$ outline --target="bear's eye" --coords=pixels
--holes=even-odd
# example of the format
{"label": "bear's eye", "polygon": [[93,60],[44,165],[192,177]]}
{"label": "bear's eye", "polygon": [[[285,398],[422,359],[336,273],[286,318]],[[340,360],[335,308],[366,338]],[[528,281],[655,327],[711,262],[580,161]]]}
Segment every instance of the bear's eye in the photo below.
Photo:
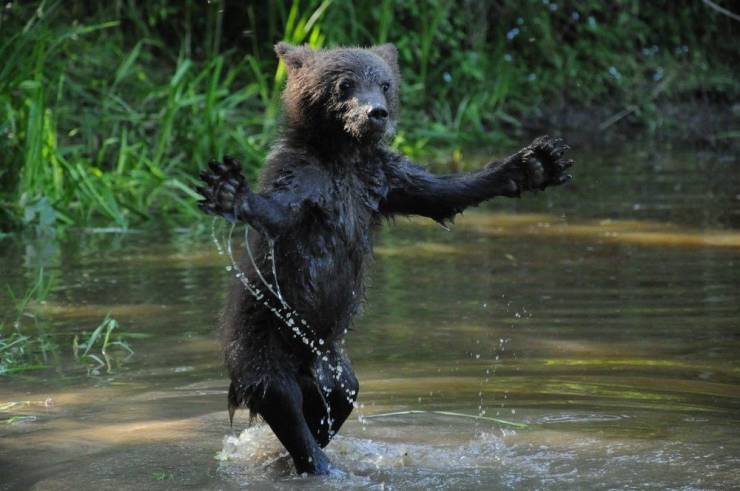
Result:
{"label": "bear's eye", "polygon": [[386,82],[383,82],[380,84],[383,91],[384,92],[388,92],[388,91],[390,88],[390,82]]}
{"label": "bear's eye", "polygon": [[349,79],[343,79],[339,84],[339,88],[341,91],[345,93],[351,89],[353,84],[351,80]]}

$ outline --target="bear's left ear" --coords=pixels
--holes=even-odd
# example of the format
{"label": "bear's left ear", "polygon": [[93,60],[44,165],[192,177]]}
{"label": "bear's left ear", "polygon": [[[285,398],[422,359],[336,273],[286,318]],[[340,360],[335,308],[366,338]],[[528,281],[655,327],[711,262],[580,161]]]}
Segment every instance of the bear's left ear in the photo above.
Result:
{"label": "bear's left ear", "polygon": [[284,42],[280,42],[275,45],[275,50],[280,59],[285,63],[289,75],[290,74],[302,68],[314,55],[314,51],[306,46],[295,46]]}
{"label": "bear's left ear", "polygon": [[398,51],[394,44],[390,43],[385,44],[379,45],[372,48],[371,47],[371,51],[382,58],[395,72],[399,72],[398,57]]}

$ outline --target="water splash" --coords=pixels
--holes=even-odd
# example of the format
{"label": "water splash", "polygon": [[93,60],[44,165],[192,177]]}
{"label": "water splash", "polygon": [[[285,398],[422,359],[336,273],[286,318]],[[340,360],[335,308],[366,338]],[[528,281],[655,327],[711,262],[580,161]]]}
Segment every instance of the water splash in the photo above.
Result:
{"label": "water splash", "polygon": [[[276,269],[274,257],[274,254],[270,254],[270,251],[274,251],[274,242],[270,240],[271,249],[268,251],[268,262],[270,262],[273,273],[274,288],[266,280],[257,264],[250,246],[248,233],[250,229],[249,225],[245,225],[244,230],[244,242],[247,255],[258,277],[267,290],[280,301],[284,308],[289,308],[280,291],[278,279],[276,275]],[[232,223],[232,231],[234,226]]]}
{"label": "water splash", "polygon": [[515,432],[493,429],[480,432],[470,432],[471,426],[459,427],[448,435],[448,430],[429,432],[429,424],[451,423],[447,416],[419,415],[414,414],[385,417],[382,425],[371,426],[371,432],[365,437],[338,435],[324,451],[339,470],[329,478],[294,478],[289,456],[266,425],[259,424],[246,429],[237,436],[226,436],[223,441],[223,448],[215,457],[220,461],[219,470],[243,483],[256,484],[267,482],[298,483],[309,487],[316,485],[324,489],[346,489],[350,488],[383,489],[384,482],[400,488],[423,486],[431,479],[444,477],[451,473],[459,474],[461,479],[469,479],[469,474],[479,468],[504,466],[509,453],[504,439]]}

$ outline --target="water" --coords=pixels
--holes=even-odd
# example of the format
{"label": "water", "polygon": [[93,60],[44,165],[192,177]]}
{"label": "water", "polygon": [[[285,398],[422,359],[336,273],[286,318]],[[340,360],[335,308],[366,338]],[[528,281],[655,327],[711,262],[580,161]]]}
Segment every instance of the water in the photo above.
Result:
{"label": "water", "polygon": [[[270,432],[260,426],[248,427],[248,415],[238,412],[231,430],[226,410],[226,380],[214,327],[230,274],[208,235],[175,230],[143,230],[125,234],[75,233],[56,239],[3,239],[0,243],[0,264],[5,282],[17,293],[30,286],[40,264],[56,283],[46,302],[30,307],[39,320],[22,317],[24,328],[48,332],[48,368],[0,377],[0,489],[295,489],[509,489],[638,488],[727,489],[740,487],[740,186],[735,158],[695,151],[616,149],[577,153],[577,180],[572,186],[516,201],[500,200],[464,215],[449,233],[429,221],[400,219],[379,236],[367,310],[348,337],[347,346],[361,383],[359,407],[327,450],[340,471],[330,478],[293,477],[290,462]],[[136,353],[110,349],[111,371],[73,359],[73,335],[91,332],[109,312]],[[6,324],[16,319],[11,302],[3,297],[1,308]]]}

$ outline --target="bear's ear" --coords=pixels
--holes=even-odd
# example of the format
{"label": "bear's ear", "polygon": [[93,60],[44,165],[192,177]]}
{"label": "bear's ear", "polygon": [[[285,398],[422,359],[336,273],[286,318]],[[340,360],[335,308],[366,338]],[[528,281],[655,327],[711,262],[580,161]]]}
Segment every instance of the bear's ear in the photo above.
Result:
{"label": "bear's ear", "polygon": [[393,70],[397,72],[399,71],[398,58],[398,51],[394,44],[390,43],[379,45],[372,48],[371,47],[371,51],[382,58]]}
{"label": "bear's ear", "polygon": [[290,74],[303,67],[309,59],[313,57],[314,51],[307,47],[303,46],[295,46],[284,42],[280,42],[275,45],[275,50],[279,58],[285,63],[287,71]]}

